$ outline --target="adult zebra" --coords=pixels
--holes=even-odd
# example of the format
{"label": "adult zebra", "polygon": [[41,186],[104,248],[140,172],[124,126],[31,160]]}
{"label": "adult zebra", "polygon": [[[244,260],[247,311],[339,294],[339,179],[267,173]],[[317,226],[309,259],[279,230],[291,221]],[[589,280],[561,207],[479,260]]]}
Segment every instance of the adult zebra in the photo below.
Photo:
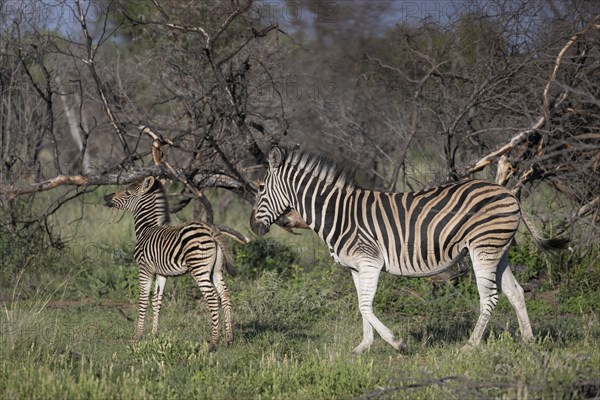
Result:
{"label": "adult zebra", "polygon": [[322,157],[297,150],[273,147],[268,155],[269,166],[264,182],[260,184],[251,219],[252,230],[259,235],[265,234],[273,222],[291,209],[297,211],[311,228],[326,242],[335,261],[351,269],[363,322],[363,339],[353,352],[361,353],[373,343],[373,327],[382,338],[398,350],[406,347],[403,340],[394,338],[393,333],[374,315],[372,306],[381,270],[397,275],[420,277],[434,275],[454,265],[468,253],[472,261],[480,298],[480,316],[465,348],[478,346],[497,301],[499,288],[505,293],[517,314],[521,334],[524,340],[531,340],[533,336],[522,289],[515,279],[508,264],[507,252],[522,218],[537,244],[546,251],[566,246],[567,240],[542,238],[523,214],[516,198],[505,187],[479,180],[448,184],[418,192],[400,193],[385,193],[356,188],[352,178],[345,171]]}
{"label": "adult zebra", "polygon": [[152,177],[147,177],[142,181],[129,186],[124,191],[106,195],[106,205],[133,212],[136,238],[134,257],[139,267],[140,294],[138,308],[138,319],[136,327],[136,336],[139,340],[143,333],[145,318],[152,282],[156,278],[154,295],[152,299],[153,317],[152,334],[158,333],[159,314],[167,276],[178,276],[189,271],[197,283],[210,309],[212,325],[210,351],[215,349],[219,339],[219,305],[223,307],[225,319],[225,336],[227,344],[231,344],[233,337],[230,296],[223,279],[222,268],[224,263],[226,268],[232,264],[218,230],[209,225],[198,222],[192,222],[179,226],[169,226],[169,214],[167,196],[161,183]]}

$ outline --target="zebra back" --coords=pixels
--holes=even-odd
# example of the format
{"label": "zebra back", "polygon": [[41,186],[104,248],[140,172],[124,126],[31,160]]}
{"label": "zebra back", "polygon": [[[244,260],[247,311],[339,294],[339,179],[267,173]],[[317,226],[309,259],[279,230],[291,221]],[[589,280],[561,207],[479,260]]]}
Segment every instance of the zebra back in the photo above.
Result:
{"label": "zebra back", "polygon": [[[417,192],[393,193],[372,191],[358,187],[347,169],[341,168],[323,156],[304,152],[298,149],[275,148],[269,155],[269,169],[264,182],[260,187],[251,222],[252,229],[258,234],[264,234],[271,224],[291,209],[296,210],[306,222],[328,245],[338,261],[362,253],[379,259],[396,272],[419,275],[433,273],[459,255],[467,247],[472,251],[500,253],[515,236],[522,214],[520,204],[508,189],[499,185],[479,180],[463,181],[430,188]],[[562,239],[542,239],[525,218],[525,224],[542,250],[563,247],[566,241]]]}

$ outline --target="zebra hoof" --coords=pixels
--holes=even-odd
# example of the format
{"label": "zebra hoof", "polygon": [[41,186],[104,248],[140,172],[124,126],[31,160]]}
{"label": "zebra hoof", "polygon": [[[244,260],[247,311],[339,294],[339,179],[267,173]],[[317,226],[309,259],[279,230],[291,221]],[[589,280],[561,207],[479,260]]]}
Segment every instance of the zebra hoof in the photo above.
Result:
{"label": "zebra hoof", "polygon": [[366,345],[362,343],[360,344],[351,351],[355,354],[361,354],[370,347],[370,345]]}
{"label": "zebra hoof", "polygon": [[460,349],[460,353],[466,354],[474,351],[478,346],[476,346],[470,343],[467,343]]}
{"label": "zebra hoof", "polygon": [[406,352],[408,347],[405,341],[401,339],[398,340],[392,343],[392,346],[399,352]]}
{"label": "zebra hoof", "polygon": [[535,343],[535,337],[532,335],[525,335],[527,336],[522,336],[522,341],[527,344]]}

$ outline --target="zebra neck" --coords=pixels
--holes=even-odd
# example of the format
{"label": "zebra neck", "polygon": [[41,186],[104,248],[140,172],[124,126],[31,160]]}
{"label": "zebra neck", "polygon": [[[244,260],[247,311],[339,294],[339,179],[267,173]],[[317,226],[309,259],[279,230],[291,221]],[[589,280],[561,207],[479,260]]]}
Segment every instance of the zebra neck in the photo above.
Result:
{"label": "zebra neck", "polygon": [[141,202],[138,208],[134,213],[134,221],[136,237],[141,237],[147,229],[152,227],[168,225],[169,221],[168,203],[166,201],[166,197],[158,195],[148,199],[150,201]]}
{"label": "zebra neck", "polygon": [[298,196],[296,202],[295,209],[307,224],[329,245],[331,231],[335,229],[335,220],[341,216],[343,207],[349,203],[347,201],[351,196],[347,190],[338,188],[333,188],[330,190],[316,190],[311,194],[302,195],[302,191],[298,191]]}

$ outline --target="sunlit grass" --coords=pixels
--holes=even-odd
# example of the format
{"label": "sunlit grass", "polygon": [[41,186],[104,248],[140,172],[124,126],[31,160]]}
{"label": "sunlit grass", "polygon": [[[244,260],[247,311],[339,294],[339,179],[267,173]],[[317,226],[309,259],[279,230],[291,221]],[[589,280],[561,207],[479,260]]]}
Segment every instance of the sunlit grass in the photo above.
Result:
{"label": "sunlit grass", "polygon": [[[589,315],[570,317],[570,321],[578,326],[578,334],[557,338],[547,335],[530,345],[523,344],[506,331],[491,330],[483,347],[468,353],[459,353],[463,341],[421,342],[411,340],[410,335],[420,328],[414,323],[399,331],[408,336],[410,347],[407,353],[398,354],[378,337],[370,352],[360,356],[353,355],[350,351],[360,338],[360,321],[355,309],[344,303],[331,302],[322,306],[333,310],[307,324],[302,309],[282,323],[268,314],[259,316],[245,313],[244,307],[236,304],[236,341],[230,348],[222,346],[214,353],[208,353],[209,322],[207,310],[192,301],[185,304],[172,300],[165,303],[162,330],[157,338],[148,337],[137,343],[132,342],[133,323],[126,320],[113,306],[84,304],[55,307],[51,303],[40,313],[34,313],[33,331],[23,331],[10,339],[12,346],[2,346],[0,369],[0,395],[4,398],[107,398],[175,398],[188,397],[212,399],[247,398],[292,398],[296,399],[372,397],[393,398],[470,398],[474,396],[514,398],[578,398],[588,382],[597,382],[600,362],[600,327],[597,317]],[[21,312],[33,308],[28,302],[18,302],[14,307],[15,317],[28,319],[32,316]],[[282,299],[274,301],[274,308],[285,307]],[[396,328],[411,317],[395,322]]]}
{"label": "sunlit grass", "polygon": [[[55,216],[66,222],[80,217],[65,248],[28,258],[22,266],[5,268],[0,321],[0,398],[20,399],[51,398],[88,399],[122,398],[275,399],[318,399],[377,398],[390,399],[505,398],[512,399],[551,398],[588,398],[600,395],[600,333],[598,287],[589,264],[597,255],[589,254],[563,283],[559,274],[554,282],[526,294],[536,340],[534,344],[521,343],[514,311],[502,295],[480,348],[468,353],[460,353],[476,320],[479,303],[475,284],[469,276],[434,293],[427,279],[408,279],[382,274],[374,308],[380,319],[410,345],[405,353],[397,353],[377,335],[370,351],[358,357],[350,352],[361,340],[362,326],[353,283],[348,271],[334,264],[317,235],[305,230],[294,236],[275,226],[266,239],[285,243],[288,247],[269,246],[267,241],[256,241],[257,250],[271,249],[272,253],[254,260],[249,246],[231,246],[239,275],[225,277],[232,294],[235,340],[230,348],[221,344],[215,353],[208,353],[211,317],[194,281],[187,276],[167,280],[159,336],[151,337],[148,323],[145,338],[135,344],[132,340],[137,309],[137,268],[132,258],[134,238],[131,216],[102,206],[100,193],[83,197],[84,213],[78,207],[61,209]],[[249,205],[215,199],[215,223],[231,226],[249,235],[247,220]],[[520,273],[525,280],[541,268],[531,265],[544,261],[523,242],[512,256],[528,267]],[[184,209],[178,221],[192,220],[192,210]],[[297,256],[291,261],[282,261],[291,250]]]}

